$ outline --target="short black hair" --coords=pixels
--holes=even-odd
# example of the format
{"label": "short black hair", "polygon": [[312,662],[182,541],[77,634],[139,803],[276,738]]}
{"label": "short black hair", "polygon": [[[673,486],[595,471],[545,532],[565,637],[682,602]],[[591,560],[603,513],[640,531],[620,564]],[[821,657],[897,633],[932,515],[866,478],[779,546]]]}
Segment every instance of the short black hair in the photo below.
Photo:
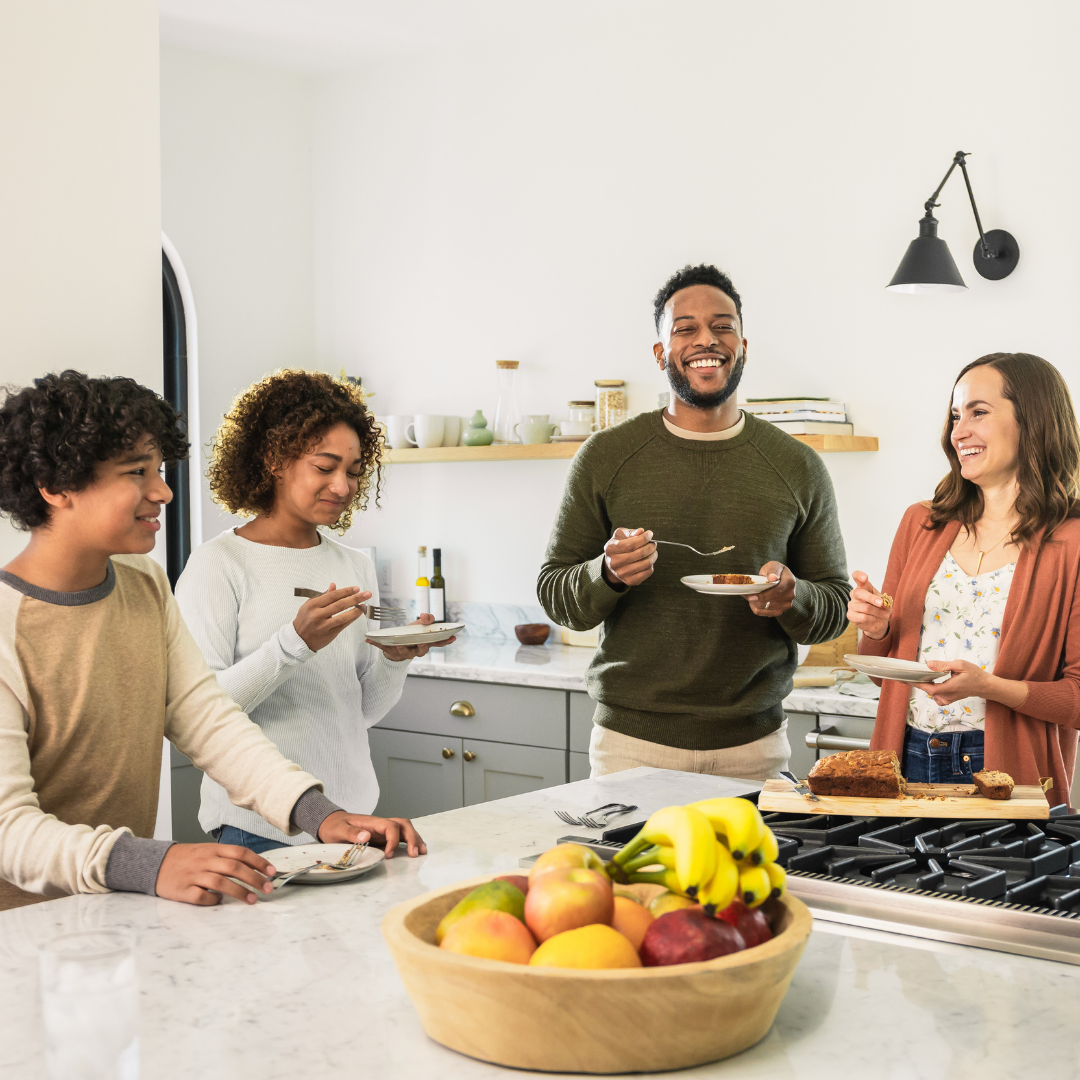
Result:
{"label": "short black hair", "polygon": [[730,278],[715,266],[707,264],[701,264],[696,266],[687,265],[672,275],[656,294],[654,301],[654,320],[656,329],[659,334],[665,308],[668,301],[675,292],[693,285],[707,285],[715,287],[730,297],[734,303],[739,320],[742,328],[742,308],[741,299]]}
{"label": "short black hair", "polygon": [[169,465],[188,456],[189,444],[175,409],[160,396],[127,377],[93,378],[72,369],[38,378],[28,388],[7,387],[0,409],[0,513],[9,516],[17,528],[28,530],[48,523],[50,508],[38,490],[75,491],[85,489],[94,479],[95,465],[132,449],[147,434]]}

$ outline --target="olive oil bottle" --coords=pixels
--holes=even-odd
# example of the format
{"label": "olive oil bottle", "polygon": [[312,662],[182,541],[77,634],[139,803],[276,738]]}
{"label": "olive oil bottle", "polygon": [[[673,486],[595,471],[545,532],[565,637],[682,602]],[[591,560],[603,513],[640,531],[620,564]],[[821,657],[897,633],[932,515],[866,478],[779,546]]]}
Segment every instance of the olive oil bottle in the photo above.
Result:
{"label": "olive oil bottle", "polygon": [[433,548],[433,571],[430,583],[430,611],[436,622],[444,622],[446,618],[445,605],[445,585],[441,567],[441,548]]}
{"label": "olive oil bottle", "polygon": [[427,546],[419,546],[418,551],[418,573],[415,596],[417,617],[430,611],[430,588],[429,581],[426,575],[426,566]]}

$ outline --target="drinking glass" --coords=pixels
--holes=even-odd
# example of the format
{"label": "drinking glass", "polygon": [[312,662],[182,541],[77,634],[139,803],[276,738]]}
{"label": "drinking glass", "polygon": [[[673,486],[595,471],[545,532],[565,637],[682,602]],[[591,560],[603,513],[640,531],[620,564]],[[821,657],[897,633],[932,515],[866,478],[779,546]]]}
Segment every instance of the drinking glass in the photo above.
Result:
{"label": "drinking glass", "polygon": [[47,1077],[51,1080],[139,1080],[139,1000],[134,941],[130,934],[117,931],[88,931],[62,935],[44,946],[39,952]]}

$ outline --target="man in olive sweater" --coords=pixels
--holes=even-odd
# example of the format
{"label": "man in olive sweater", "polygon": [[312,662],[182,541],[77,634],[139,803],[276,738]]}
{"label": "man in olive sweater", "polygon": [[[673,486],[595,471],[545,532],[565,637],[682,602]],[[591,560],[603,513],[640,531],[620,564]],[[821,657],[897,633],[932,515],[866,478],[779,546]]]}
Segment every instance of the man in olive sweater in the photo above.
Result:
{"label": "man in olive sweater", "polygon": [[[845,629],[848,589],[846,560],[830,477],[817,454],[785,432],[738,409],[735,394],[746,360],[740,298],[728,277],[712,266],[687,267],[672,277],[655,297],[656,360],[674,391],[669,408],[644,414],[591,436],[574,459],[538,581],[538,597],[552,620],[580,631],[602,624],[600,646],[588,672],[588,691],[597,702],[590,754],[593,776],[644,765],[765,780],[786,766],[790,751],[781,701],[791,691],[798,644],[836,639]],[[704,573],[761,573],[776,586],[749,598],[698,594],[681,583],[682,576]],[[734,550],[708,559],[676,546],[658,548],[654,538],[712,551],[731,544]]]}

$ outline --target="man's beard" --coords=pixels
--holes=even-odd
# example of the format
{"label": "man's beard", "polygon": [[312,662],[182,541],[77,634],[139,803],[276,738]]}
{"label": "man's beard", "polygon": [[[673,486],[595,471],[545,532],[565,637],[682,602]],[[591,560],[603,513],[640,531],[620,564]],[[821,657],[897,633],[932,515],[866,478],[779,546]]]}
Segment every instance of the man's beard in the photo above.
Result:
{"label": "man's beard", "polygon": [[671,388],[675,395],[691,407],[703,409],[713,409],[725,404],[735,393],[741,380],[745,362],[744,356],[740,355],[732,366],[725,385],[720,389],[710,393],[700,393],[693,389],[686,374],[669,360],[666,365],[666,372]]}

